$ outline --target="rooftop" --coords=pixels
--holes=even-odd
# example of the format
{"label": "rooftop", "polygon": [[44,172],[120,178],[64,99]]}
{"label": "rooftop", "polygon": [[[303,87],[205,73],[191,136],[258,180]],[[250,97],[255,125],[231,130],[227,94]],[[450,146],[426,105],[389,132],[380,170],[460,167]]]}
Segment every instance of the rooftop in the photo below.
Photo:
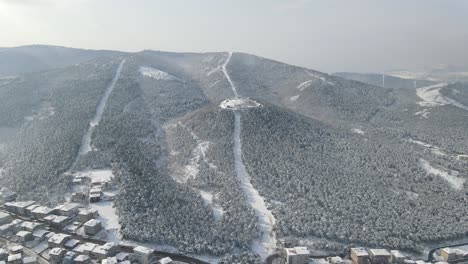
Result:
{"label": "rooftop", "polygon": [[134,252],[136,253],[139,252],[137,253],[148,254],[152,254],[153,252],[153,250],[152,249],[141,246],[136,247],[134,248]]}
{"label": "rooftop", "polygon": [[369,253],[372,255],[377,256],[391,256],[390,252],[388,250],[384,249],[369,249]]}
{"label": "rooftop", "polygon": [[69,235],[58,233],[51,237],[48,241],[50,243],[58,244],[62,243],[62,242],[70,237]]}
{"label": "rooftop", "polygon": [[365,248],[351,248],[351,251],[357,256],[368,256],[369,254],[366,250]]}
{"label": "rooftop", "polygon": [[288,255],[310,255],[310,254],[309,250],[305,247],[295,247],[293,248],[288,248],[284,249],[286,250]]}

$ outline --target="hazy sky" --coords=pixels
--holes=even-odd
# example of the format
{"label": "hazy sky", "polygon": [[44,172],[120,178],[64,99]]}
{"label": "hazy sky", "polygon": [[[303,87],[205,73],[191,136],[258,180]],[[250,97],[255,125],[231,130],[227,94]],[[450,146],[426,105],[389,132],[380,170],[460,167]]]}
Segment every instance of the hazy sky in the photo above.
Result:
{"label": "hazy sky", "polygon": [[82,48],[134,51],[149,49],[171,51],[237,51],[246,52],[290,63],[328,72],[341,71],[366,71],[373,72],[402,68],[418,68],[440,64],[451,64],[468,66],[468,0],[165,0],[0,0],[0,46],[6,47],[30,44],[48,44]]}

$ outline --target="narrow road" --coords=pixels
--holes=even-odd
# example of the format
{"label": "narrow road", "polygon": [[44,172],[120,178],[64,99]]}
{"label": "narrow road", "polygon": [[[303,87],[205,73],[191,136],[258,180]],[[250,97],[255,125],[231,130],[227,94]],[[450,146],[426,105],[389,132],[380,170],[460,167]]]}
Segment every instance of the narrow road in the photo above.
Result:
{"label": "narrow road", "polygon": [[[276,248],[276,235],[274,229],[275,223],[276,221],[273,215],[268,209],[263,198],[250,182],[250,177],[248,174],[242,159],[241,124],[241,111],[234,111],[235,119],[234,134],[233,132],[234,142],[234,147],[233,147],[235,163],[235,168],[238,179],[240,183],[240,187],[246,197],[246,201],[253,209],[257,218],[257,225],[260,233],[258,239],[255,239],[252,243],[252,251],[260,255],[263,260],[266,260],[268,256],[275,252]],[[233,53],[229,53],[225,62],[222,66],[223,72],[230,85],[233,92],[236,98],[239,98],[236,88],[229,75],[226,68],[230,61]]]}
{"label": "narrow road", "polygon": [[108,100],[119,78],[124,64],[126,60],[125,59],[121,61],[118,67],[115,75],[111,83],[106,90],[97,107],[95,115],[91,121],[87,132],[84,136],[82,142],[79,152],[79,156],[83,155],[87,153],[91,150],[91,137],[93,132],[95,128],[99,123],[101,119],[106,106]]}

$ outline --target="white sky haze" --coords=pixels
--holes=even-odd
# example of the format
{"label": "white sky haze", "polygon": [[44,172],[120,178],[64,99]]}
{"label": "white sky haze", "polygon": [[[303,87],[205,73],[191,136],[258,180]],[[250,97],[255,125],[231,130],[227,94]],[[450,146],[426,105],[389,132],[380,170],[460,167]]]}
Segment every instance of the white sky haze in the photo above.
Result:
{"label": "white sky haze", "polygon": [[378,72],[386,70],[405,68],[414,69],[441,64],[468,66],[468,1],[459,0],[239,0],[19,0],[0,0],[0,47],[7,47],[34,44],[47,44],[80,48],[137,51],[144,49],[199,52],[212,51],[235,51],[251,53],[293,64],[328,72],[344,71]]}

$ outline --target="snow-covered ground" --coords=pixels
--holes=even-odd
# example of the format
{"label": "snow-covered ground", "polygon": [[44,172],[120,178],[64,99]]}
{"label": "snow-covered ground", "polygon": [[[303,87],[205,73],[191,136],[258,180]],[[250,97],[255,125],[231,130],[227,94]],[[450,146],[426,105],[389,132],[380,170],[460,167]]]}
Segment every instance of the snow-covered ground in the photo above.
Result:
{"label": "snow-covered ground", "polygon": [[241,129],[240,113],[236,112],[235,115],[234,140],[234,153],[236,173],[241,185],[241,188],[245,195],[248,203],[254,210],[257,217],[257,222],[261,236],[253,242],[252,251],[258,254],[264,259],[276,250],[276,235],[274,229],[276,219],[267,207],[263,198],[253,186],[250,182],[250,177],[247,172],[242,160],[242,146],[240,137]]}
{"label": "snow-covered ground", "polygon": [[84,176],[88,177],[92,182],[94,180],[99,181],[103,181],[108,182],[113,180],[113,174],[111,169],[98,169],[96,170],[89,170],[77,172],[72,175],[77,176]]}
{"label": "snow-covered ground", "polygon": [[430,114],[429,110],[425,108],[425,109],[422,110],[415,113],[416,116],[421,116],[421,118],[425,118],[427,119],[429,114]]}
{"label": "snow-covered ground", "polygon": [[232,57],[232,52],[229,52],[226,60],[222,66],[222,70],[225,76],[225,77],[229,83],[233,92],[235,97],[238,97],[238,95],[236,87],[232,81],[229,74],[228,73],[226,68],[230,61]]}
{"label": "snow-covered ground", "polygon": [[419,88],[416,91],[416,93],[423,101],[418,102],[419,105],[427,107],[450,105],[450,104],[457,107],[468,111],[468,107],[462,104],[451,98],[445,96],[441,94],[440,90],[449,84],[446,83],[441,83],[433,85]]}
{"label": "snow-covered ground", "polygon": [[158,80],[179,80],[178,78],[168,73],[151,67],[143,66],[139,68],[139,72],[144,76],[152,78]]}
{"label": "snow-covered ground", "polygon": [[200,194],[205,204],[211,207],[213,212],[213,215],[216,221],[219,221],[224,213],[224,211],[222,207],[213,201],[213,195],[211,192],[201,191],[200,190]]}
{"label": "snow-covered ground", "polygon": [[251,99],[247,98],[233,98],[231,99],[227,99],[221,102],[220,105],[221,108],[226,109],[239,110],[253,108],[259,107],[263,106],[259,103]]}
{"label": "snow-covered ground", "polygon": [[447,154],[439,147],[435,146],[428,143],[417,140],[411,139],[411,138],[407,140],[408,142],[416,144],[424,147],[427,148],[434,154],[442,156],[444,156]]}
{"label": "snow-covered ground", "polygon": [[299,95],[295,95],[295,96],[290,97],[290,101],[295,102],[299,97]]}
{"label": "snow-covered ground", "polygon": [[435,175],[440,177],[448,183],[450,187],[451,187],[456,190],[462,190],[466,179],[462,177],[459,177],[459,173],[455,171],[448,172],[434,167],[427,161],[423,159],[418,160],[418,165],[426,171],[427,173]]}
{"label": "snow-covered ground", "polygon": [[118,67],[115,75],[111,83],[106,90],[97,107],[95,115],[91,121],[87,133],[83,136],[82,144],[79,151],[79,155],[84,155],[92,150],[91,143],[91,137],[93,132],[95,128],[99,123],[102,117],[105,107],[110,96],[120,76],[125,60],[122,60]]}
{"label": "snow-covered ground", "polygon": [[362,129],[358,128],[355,128],[351,129],[352,132],[360,135],[364,135],[365,133]]}
{"label": "snow-covered ground", "polygon": [[298,85],[297,88],[298,89],[301,91],[302,91],[309,87],[313,81],[314,80],[310,80],[306,81]]}
{"label": "snow-covered ground", "polygon": [[181,180],[183,184],[184,183],[186,182],[190,179],[195,179],[197,176],[199,172],[199,163],[201,159],[205,157],[205,154],[209,147],[210,143],[211,142],[205,141],[200,141],[192,152],[192,157],[188,165],[185,166],[184,171],[184,178],[182,179],[178,179],[179,183]]}

